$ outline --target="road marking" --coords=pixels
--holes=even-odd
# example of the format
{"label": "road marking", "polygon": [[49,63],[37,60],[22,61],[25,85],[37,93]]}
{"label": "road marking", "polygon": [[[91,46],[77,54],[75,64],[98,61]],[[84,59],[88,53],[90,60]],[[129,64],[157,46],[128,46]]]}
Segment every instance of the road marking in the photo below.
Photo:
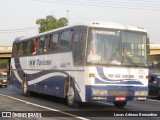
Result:
{"label": "road marking", "polygon": [[2,96],[10,98],[21,102],[35,106],[49,110],[58,112],[69,116],[77,118],[83,120],[91,120],[89,119],[75,115],[65,112],[55,109],[54,109],[40,105],[26,101],[13,97],[7,95],[1,94],[0,95],[1,96]]}
{"label": "road marking", "polygon": [[147,99],[147,100],[156,102],[160,102],[160,101],[151,99]]}

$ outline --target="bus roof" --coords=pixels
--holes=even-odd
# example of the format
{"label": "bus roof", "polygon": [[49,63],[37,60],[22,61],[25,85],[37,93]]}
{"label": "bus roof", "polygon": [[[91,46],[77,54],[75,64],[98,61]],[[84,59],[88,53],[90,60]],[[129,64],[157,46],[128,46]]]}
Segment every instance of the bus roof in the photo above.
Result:
{"label": "bus roof", "polygon": [[33,38],[47,34],[52,33],[50,32],[54,32],[56,31],[65,29],[78,26],[94,27],[101,28],[107,28],[121,30],[137,31],[140,32],[147,32],[145,29],[138,27],[131,26],[127,25],[123,25],[118,23],[105,21],[90,21],[92,22],[84,23],[80,23],[73,25],[67,26],[52,30],[42,33],[32,36],[28,37],[22,37],[24,36],[20,37],[17,37],[14,42],[14,43],[16,42],[20,42],[18,41],[24,40],[29,38]]}
{"label": "bus roof", "polygon": [[145,29],[138,27],[131,26],[127,25],[123,25],[118,23],[112,22],[100,21],[102,22],[91,22],[87,25],[93,27],[101,27],[115,29],[125,30],[136,31],[143,32],[147,32]]}

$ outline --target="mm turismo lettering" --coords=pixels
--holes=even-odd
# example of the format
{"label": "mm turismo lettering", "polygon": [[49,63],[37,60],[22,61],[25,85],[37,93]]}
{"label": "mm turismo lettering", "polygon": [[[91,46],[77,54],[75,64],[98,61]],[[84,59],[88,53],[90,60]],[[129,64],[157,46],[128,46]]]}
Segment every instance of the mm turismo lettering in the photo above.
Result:
{"label": "mm turismo lettering", "polygon": [[38,66],[51,65],[52,64],[52,60],[48,60],[42,59],[44,60],[38,59],[34,60],[30,60],[29,62],[29,65],[33,67]]}
{"label": "mm turismo lettering", "polygon": [[40,65],[38,66],[43,65],[51,65],[52,61],[50,60],[46,60],[42,59],[44,60],[37,59],[37,66]]}

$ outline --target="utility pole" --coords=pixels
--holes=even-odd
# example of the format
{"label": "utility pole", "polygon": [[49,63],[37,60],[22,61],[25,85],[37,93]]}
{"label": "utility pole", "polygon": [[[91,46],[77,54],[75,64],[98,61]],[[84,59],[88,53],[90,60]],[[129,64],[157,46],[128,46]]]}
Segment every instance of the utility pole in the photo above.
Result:
{"label": "utility pole", "polygon": [[68,26],[69,24],[69,10],[67,10],[67,14]]}
{"label": "utility pole", "polygon": [[52,11],[52,14],[54,18],[55,16],[54,11]]}

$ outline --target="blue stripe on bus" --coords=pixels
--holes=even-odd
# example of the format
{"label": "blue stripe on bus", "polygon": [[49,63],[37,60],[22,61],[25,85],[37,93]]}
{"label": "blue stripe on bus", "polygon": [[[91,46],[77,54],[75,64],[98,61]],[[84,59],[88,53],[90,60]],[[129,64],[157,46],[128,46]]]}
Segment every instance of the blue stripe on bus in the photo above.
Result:
{"label": "blue stripe on bus", "polygon": [[95,78],[95,83],[98,84],[130,84],[143,85],[142,81],[141,83],[140,80],[136,79],[121,79],[115,80],[107,78],[105,75],[102,67],[97,67],[96,70],[97,68],[97,72],[100,77],[102,80],[101,80],[97,78]]}
{"label": "blue stripe on bus", "polygon": [[[66,79],[64,76],[54,76],[47,78],[42,81],[36,83],[31,85],[28,85],[28,90],[31,91],[43,94],[51,95],[52,96],[60,97],[64,98],[64,83]],[[13,71],[10,73],[12,74],[11,77],[11,84],[14,85],[19,88],[22,89],[22,83],[17,80],[16,76],[15,76]],[[78,91],[76,87],[75,92],[75,99],[78,101],[82,101],[82,100]],[[39,77],[41,77],[40,75]]]}
{"label": "blue stripe on bus", "polygon": [[[50,95],[64,98],[64,82],[66,79],[66,77],[62,76],[53,76],[48,78],[47,78],[42,81],[38,82],[34,84],[32,85],[28,85],[28,90],[31,91]],[[31,80],[37,79],[42,76],[51,73],[57,72],[65,74],[66,76],[70,76],[69,75],[67,72],[60,70],[47,70],[41,71],[37,73],[31,74],[26,74],[22,69],[21,65],[16,63],[20,63],[19,58],[15,58],[15,65],[17,73],[21,80],[23,79],[23,76],[24,74],[28,76],[27,77],[28,81],[33,81]],[[19,81],[18,80],[15,75],[13,71],[12,72],[11,81],[13,85],[14,85],[19,88],[22,88],[22,83]],[[78,101],[82,101],[82,100],[79,93],[77,89],[74,91],[76,92],[75,95],[75,99]],[[36,84],[36,86],[38,86],[36,89],[35,85]],[[12,65],[11,68],[13,68]],[[46,85],[46,89],[45,87]]]}
{"label": "blue stripe on bus", "polygon": [[64,82],[65,78],[62,76],[56,76],[52,77],[45,79],[44,80],[34,84],[28,86],[30,87],[28,88],[30,91],[37,92],[43,94],[44,94],[60,97],[64,97]]}
{"label": "blue stripe on bus", "polygon": [[[142,85],[144,84],[139,81],[136,80],[138,79],[123,79],[117,80],[117,82],[113,82],[116,80],[106,79],[102,79],[106,81],[103,81],[97,78],[95,78],[95,83],[98,84],[133,84],[138,85]],[[120,82],[118,82],[118,81],[119,81]]]}

